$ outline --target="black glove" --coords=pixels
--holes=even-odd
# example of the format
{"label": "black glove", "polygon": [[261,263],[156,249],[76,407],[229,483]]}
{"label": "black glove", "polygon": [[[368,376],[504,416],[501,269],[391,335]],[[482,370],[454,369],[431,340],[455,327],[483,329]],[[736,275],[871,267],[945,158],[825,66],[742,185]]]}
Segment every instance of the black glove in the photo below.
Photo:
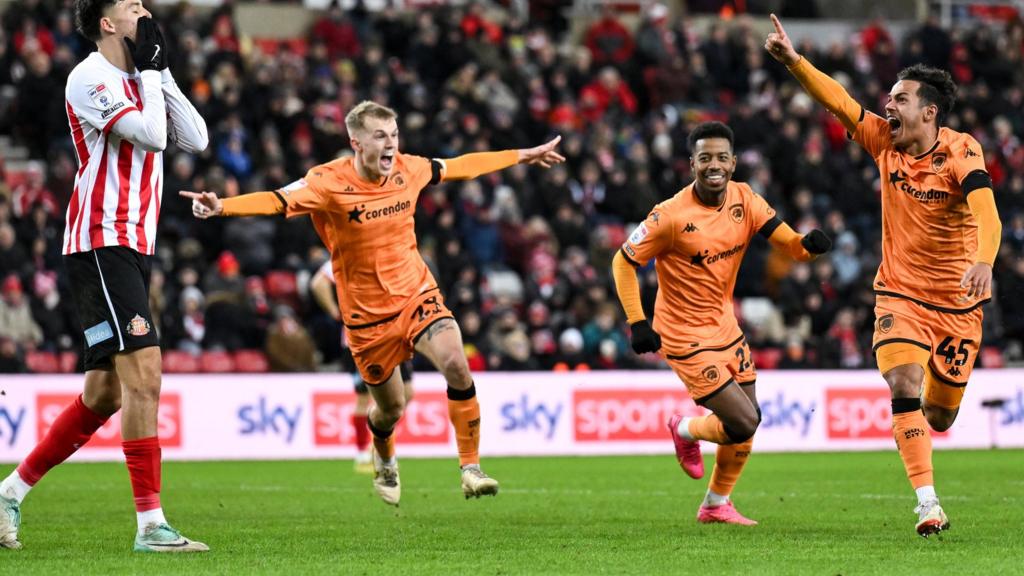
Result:
{"label": "black glove", "polygon": [[811,254],[819,255],[827,252],[832,248],[832,243],[825,233],[818,229],[814,229],[803,237],[801,241],[802,246]]}
{"label": "black glove", "polygon": [[164,68],[164,48],[159,30],[154,21],[148,17],[140,17],[137,21],[137,26],[135,42],[126,37],[125,41],[131,53],[135,66],[139,71],[152,70],[158,71]]}
{"label": "black glove", "polygon": [[170,58],[167,49],[167,45],[163,35],[162,30],[158,24],[154,23],[154,27],[156,31],[158,42],[160,49],[160,65],[159,70],[162,71],[168,68],[170,63]]}
{"label": "black glove", "polygon": [[633,350],[638,354],[651,352],[655,352],[661,348],[661,336],[654,331],[647,319],[631,324],[631,345]]}

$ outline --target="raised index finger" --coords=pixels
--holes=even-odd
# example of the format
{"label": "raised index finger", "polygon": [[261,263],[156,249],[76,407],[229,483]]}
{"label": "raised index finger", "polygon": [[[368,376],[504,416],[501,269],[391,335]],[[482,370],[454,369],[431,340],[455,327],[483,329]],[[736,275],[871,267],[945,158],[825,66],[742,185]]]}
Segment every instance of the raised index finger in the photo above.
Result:
{"label": "raised index finger", "polygon": [[774,26],[777,33],[781,36],[785,36],[785,32],[782,26],[780,21],[774,13],[770,14],[770,18]]}
{"label": "raised index finger", "polygon": [[203,194],[190,191],[182,190],[178,192],[180,196],[192,199],[201,199]]}

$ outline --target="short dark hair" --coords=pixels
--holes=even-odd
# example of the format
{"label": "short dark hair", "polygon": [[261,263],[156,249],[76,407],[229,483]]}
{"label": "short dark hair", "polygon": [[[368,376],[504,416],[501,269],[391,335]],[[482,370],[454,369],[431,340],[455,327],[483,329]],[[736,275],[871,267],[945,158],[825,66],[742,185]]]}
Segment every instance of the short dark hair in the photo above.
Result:
{"label": "short dark hair", "polygon": [[734,144],[734,138],[733,131],[726,124],[716,121],[710,121],[699,124],[691,131],[688,137],[687,143],[691,154],[695,152],[696,145],[699,140],[711,138],[722,138],[728,140],[731,150]]}
{"label": "short dark hair", "polygon": [[75,0],[74,9],[75,24],[77,31],[91,41],[97,42],[102,38],[101,34],[99,22],[107,8],[115,4],[118,0]]}
{"label": "short dark hair", "polygon": [[897,76],[897,80],[901,81],[908,80],[916,81],[920,84],[917,93],[918,98],[927,105],[934,105],[938,107],[937,125],[943,125],[948,114],[952,111],[956,99],[957,87],[948,71],[922,64],[915,64],[900,71]]}

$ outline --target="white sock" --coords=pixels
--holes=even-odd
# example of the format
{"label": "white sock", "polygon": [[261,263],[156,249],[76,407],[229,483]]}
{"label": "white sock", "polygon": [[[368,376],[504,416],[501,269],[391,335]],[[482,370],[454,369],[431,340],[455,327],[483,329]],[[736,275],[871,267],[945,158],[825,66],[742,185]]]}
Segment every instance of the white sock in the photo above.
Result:
{"label": "white sock", "polygon": [[139,535],[144,534],[148,526],[153,525],[166,524],[166,520],[163,513],[162,508],[157,508],[142,512],[137,512],[138,531]]}
{"label": "white sock", "polygon": [[935,486],[922,486],[922,487],[915,489],[919,504],[922,504],[929,500],[938,500],[934,487]]}
{"label": "white sock", "polygon": [[29,491],[31,490],[32,486],[27,484],[20,476],[15,469],[0,485],[0,495],[14,500],[20,505]]}
{"label": "white sock", "polygon": [[696,439],[690,434],[689,430],[688,425],[692,418],[693,417],[683,417],[677,426],[677,434],[684,439],[692,441]]}
{"label": "white sock", "polygon": [[702,505],[710,507],[716,507],[729,503],[729,495],[720,495],[708,489]]}
{"label": "white sock", "polygon": [[468,469],[475,469],[480,470],[480,465],[478,464],[468,464],[464,466],[460,466],[460,470],[464,471]]}

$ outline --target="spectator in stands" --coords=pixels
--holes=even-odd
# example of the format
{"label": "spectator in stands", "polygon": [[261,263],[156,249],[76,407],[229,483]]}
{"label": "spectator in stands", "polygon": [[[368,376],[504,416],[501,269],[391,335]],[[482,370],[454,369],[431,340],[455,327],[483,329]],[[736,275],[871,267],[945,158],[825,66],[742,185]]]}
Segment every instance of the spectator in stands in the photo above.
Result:
{"label": "spectator in stands", "polygon": [[176,326],[174,334],[177,343],[175,348],[197,355],[201,353],[206,335],[206,322],[204,312],[205,299],[201,291],[196,286],[188,286],[181,292],[179,304],[180,312],[180,325]]}
{"label": "spectator in stands", "polygon": [[37,322],[33,318],[30,303],[24,295],[21,282],[17,275],[12,274],[5,277],[0,288],[0,334],[11,339],[20,351],[32,351],[43,341],[43,333]]}
{"label": "spectator in stands", "polygon": [[77,322],[67,314],[67,309],[60,306],[61,302],[60,294],[57,288],[57,273],[39,270],[33,275],[33,296],[30,303],[32,319],[38,324],[42,335],[39,348],[54,352],[60,350],[66,350],[72,348],[72,341],[69,334],[78,330]]}
{"label": "spectator in stands", "polygon": [[581,116],[589,122],[597,122],[610,115],[612,119],[632,116],[636,114],[638,106],[637,100],[634,94],[627,84],[623,81],[618,71],[610,67],[604,67],[597,79],[583,87],[579,96]]}
{"label": "spectator in stands", "polygon": [[340,58],[354,58],[358,56],[361,50],[361,46],[357,31],[351,20],[347,16],[337,0],[332,0],[325,14],[314,23],[311,34],[311,38],[324,42],[330,60],[334,61]]}
{"label": "spectator in stands", "polygon": [[290,372],[307,372],[315,370],[315,346],[312,338],[306,329],[298,322],[292,309],[286,306],[278,306],[274,312],[275,320],[268,330],[266,345],[265,349],[271,369],[275,371]]}
{"label": "spectator in stands", "polygon": [[610,65],[623,66],[631,57],[634,50],[634,43],[631,32],[619,21],[613,5],[605,4],[602,8],[600,19],[589,27],[585,35],[584,43],[591,53],[595,65],[600,66]]}
{"label": "spectator in stands", "polygon": [[7,272],[12,272],[20,275],[28,273],[28,268],[30,261],[21,243],[17,242],[17,236],[15,230],[11,224],[7,222],[0,221],[0,270]]}
{"label": "spectator in stands", "polygon": [[24,182],[15,187],[12,196],[13,215],[17,218],[26,218],[34,206],[39,205],[43,208],[48,216],[54,216],[60,213],[55,197],[45,186],[45,171],[41,162],[34,161],[27,164],[26,171],[26,178]]}
{"label": "spectator in stands", "polygon": [[0,373],[22,373],[27,371],[23,356],[19,351],[17,345],[11,338],[4,336],[0,336]]}

